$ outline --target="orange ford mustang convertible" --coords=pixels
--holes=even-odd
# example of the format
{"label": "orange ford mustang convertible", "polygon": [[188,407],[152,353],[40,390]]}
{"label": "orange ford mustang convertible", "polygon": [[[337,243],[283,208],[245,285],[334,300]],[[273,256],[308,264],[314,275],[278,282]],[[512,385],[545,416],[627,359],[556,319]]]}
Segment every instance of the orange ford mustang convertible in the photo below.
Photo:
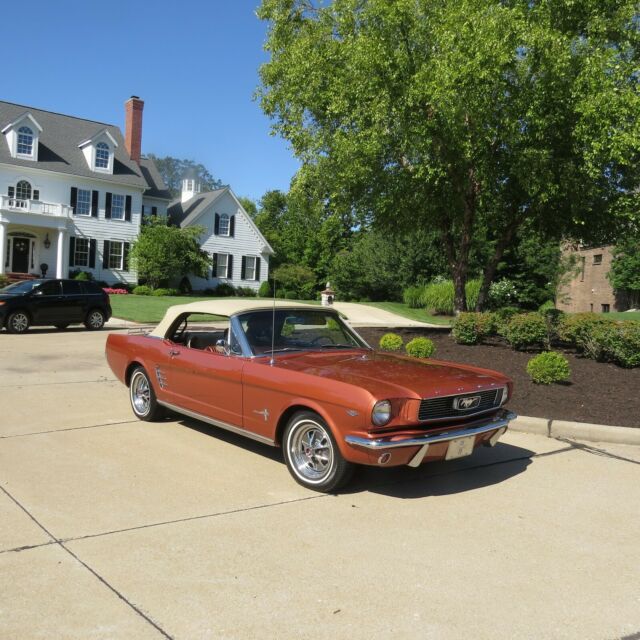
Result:
{"label": "orange ford mustang convertible", "polygon": [[106,358],[115,375],[128,386],[132,410],[140,420],[156,420],[168,409],[283,449],[286,465],[296,481],[308,488],[329,493],[346,484],[355,464],[387,467],[405,465],[416,467],[427,462],[469,456],[478,445],[494,446],[515,415],[502,408],[512,393],[512,381],[497,372],[435,360],[422,360],[375,351],[332,309],[311,305],[276,302],[274,306],[259,300],[216,300],[171,307],[156,328],[146,335],[110,334],[106,346]]}

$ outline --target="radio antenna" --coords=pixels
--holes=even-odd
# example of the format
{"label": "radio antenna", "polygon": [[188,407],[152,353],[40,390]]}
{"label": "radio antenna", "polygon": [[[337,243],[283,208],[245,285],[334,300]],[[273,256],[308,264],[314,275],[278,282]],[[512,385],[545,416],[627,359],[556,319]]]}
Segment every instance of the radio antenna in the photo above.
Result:
{"label": "radio antenna", "polygon": [[276,280],[274,275],[273,282],[273,301],[272,324],[272,346],[270,364],[272,367],[275,363],[275,358],[274,354],[275,344],[275,326],[276,304]]}

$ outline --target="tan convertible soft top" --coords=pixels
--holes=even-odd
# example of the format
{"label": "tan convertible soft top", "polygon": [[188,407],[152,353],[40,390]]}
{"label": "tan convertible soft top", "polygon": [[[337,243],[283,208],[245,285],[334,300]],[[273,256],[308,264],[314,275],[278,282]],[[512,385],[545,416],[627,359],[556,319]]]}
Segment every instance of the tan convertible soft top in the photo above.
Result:
{"label": "tan convertible soft top", "polygon": [[[211,314],[228,317],[241,312],[261,309],[268,310],[273,308],[273,302],[265,299],[257,300],[253,299],[227,299],[223,298],[189,303],[168,308],[163,319],[149,335],[160,338],[164,338],[168,330],[178,316],[187,313]],[[276,308],[288,308],[292,309],[305,308],[317,310],[327,310],[326,307],[302,303],[294,303],[283,301],[275,301]]]}

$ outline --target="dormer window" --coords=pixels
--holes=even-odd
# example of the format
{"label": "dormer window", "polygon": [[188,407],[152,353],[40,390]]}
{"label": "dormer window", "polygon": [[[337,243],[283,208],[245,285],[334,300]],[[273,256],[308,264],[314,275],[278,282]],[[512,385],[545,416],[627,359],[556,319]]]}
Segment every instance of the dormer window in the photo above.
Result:
{"label": "dormer window", "polygon": [[96,145],[95,160],[95,167],[98,169],[108,169],[109,165],[109,159],[110,153],[108,145],[103,142],[101,142]]}
{"label": "dormer window", "polygon": [[17,148],[17,155],[25,155],[31,157],[33,156],[33,149],[34,135],[32,129],[26,126],[23,126],[18,129]]}

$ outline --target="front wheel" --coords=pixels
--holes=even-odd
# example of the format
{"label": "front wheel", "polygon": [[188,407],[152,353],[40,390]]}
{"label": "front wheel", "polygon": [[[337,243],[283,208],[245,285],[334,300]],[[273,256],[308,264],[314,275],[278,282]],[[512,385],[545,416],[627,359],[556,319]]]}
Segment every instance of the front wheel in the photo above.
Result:
{"label": "front wheel", "polygon": [[146,371],[143,367],[136,367],[132,374],[129,387],[131,407],[137,418],[144,421],[154,421],[161,417],[163,413],[163,408],[158,404],[156,396]]}
{"label": "front wheel", "polygon": [[345,485],[353,474],[353,465],[344,459],[329,428],[321,417],[312,412],[303,411],[295,414],[288,423],[284,433],[283,447],[285,460],[290,473],[298,483],[307,488],[322,492],[331,492]]}
{"label": "front wheel", "polygon": [[27,313],[23,311],[15,311],[9,315],[6,324],[7,331],[10,333],[19,334],[26,332],[30,325],[30,319]]}
{"label": "front wheel", "polygon": [[105,323],[105,316],[103,312],[98,309],[95,309],[90,311],[87,315],[85,322],[85,327],[90,330],[97,330],[102,329]]}

